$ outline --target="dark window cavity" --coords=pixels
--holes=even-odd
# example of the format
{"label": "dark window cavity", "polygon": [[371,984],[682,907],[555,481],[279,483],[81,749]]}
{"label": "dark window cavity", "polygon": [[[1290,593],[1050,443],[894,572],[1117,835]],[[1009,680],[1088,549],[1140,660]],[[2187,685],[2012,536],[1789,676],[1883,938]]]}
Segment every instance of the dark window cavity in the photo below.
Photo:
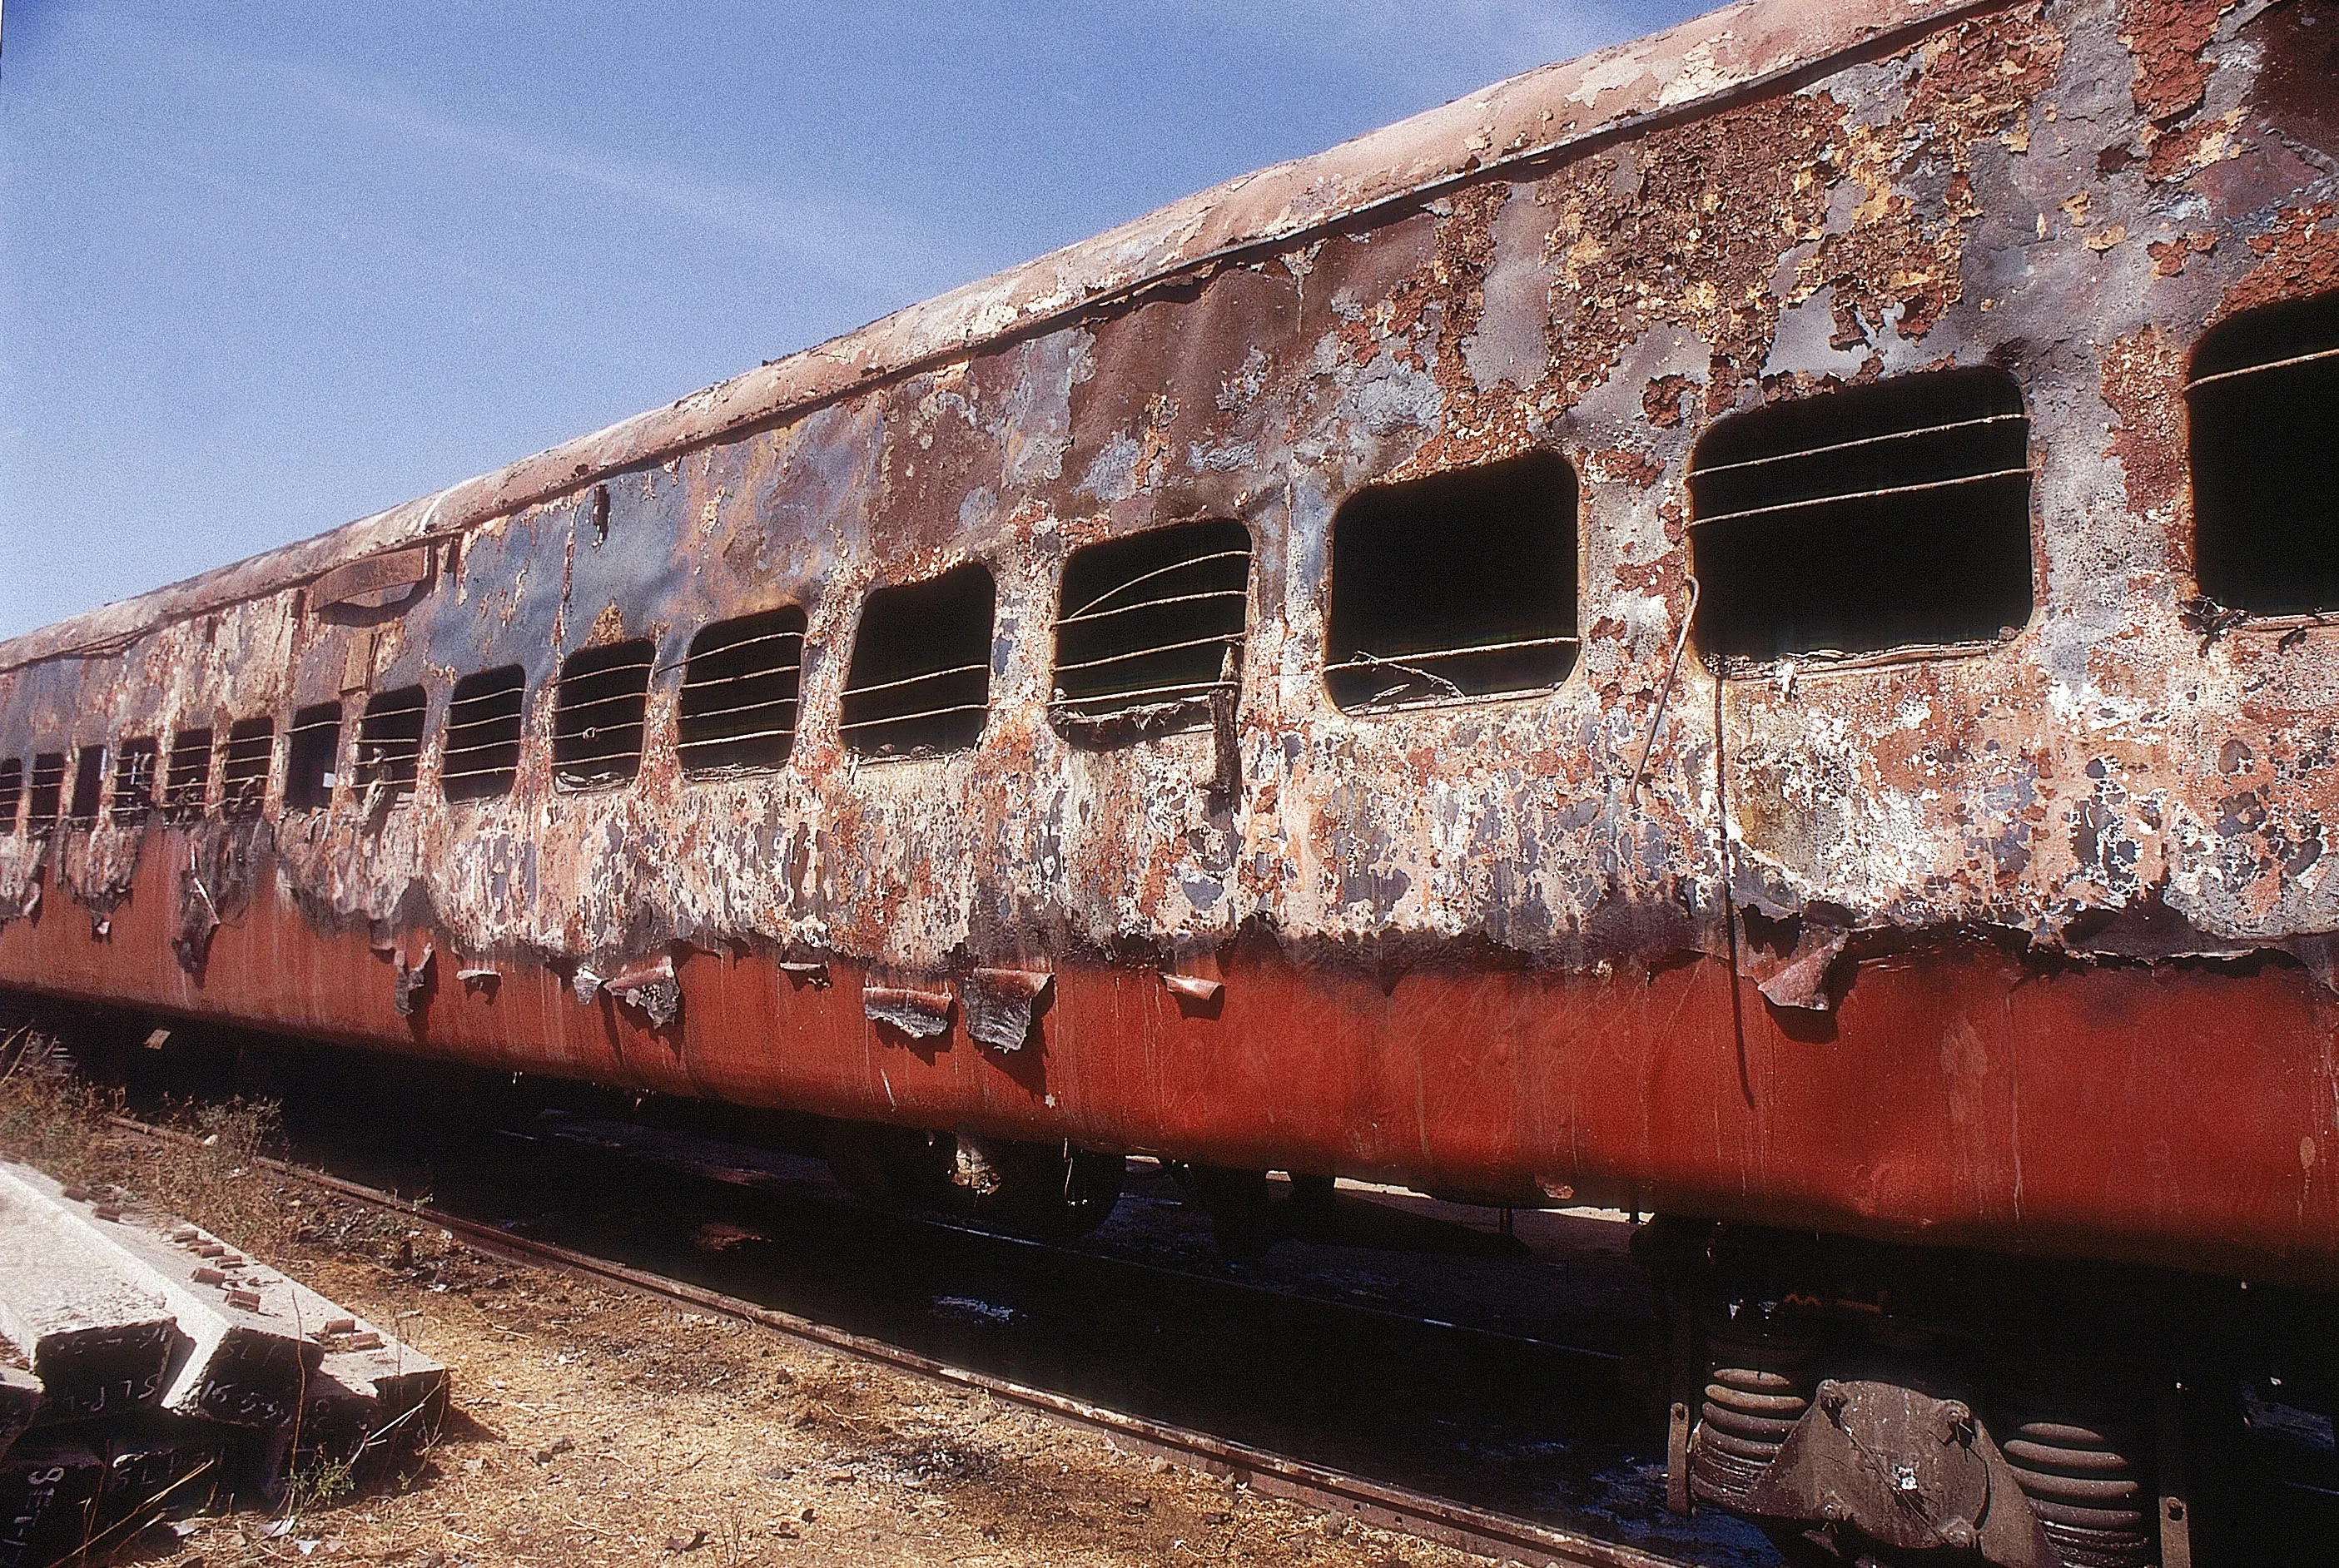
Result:
{"label": "dark window cavity", "polygon": [[63,752],[35,754],[31,769],[29,828],[36,833],[53,829],[59,821],[68,755]]}
{"label": "dark window cavity", "polygon": [[159,757],[158,744],[153,737],[140,737],[123,742],[117,758],[109,813],[116,823],[133,823],[143,820],[153,806],[155,777]]}
{"label": "dark window cavity", "polygon": [[2339,607],[2339,489],[2331,478],[2339,426],[2339,293],[2245,312],[2204,335],[2193,356],[2187,386],[2198,591],[2219,606],[2261,616],[2318,614]]}
{"label": "dark window cavity", "polygon": [[567,789],[589,788],[630,781],[638,773],[643,748],[647,685],[655,660],[655,646],[646,639],[578,652],[567,661],[560,676],[556,706],[553,756],[556,784]]}
{"label": "dark window cavity", "polygon": [[0,833],[14,833],[24,794],[25,775],[22,760],[14,756],[0,760]]}
{"label": "dark window cavity", "polygon": [[802,609],[792,606],[708,626],[691,643],[679,696],[678,750],[685,773],[698,776],[776,768],[785,761],[795,732],[805,616]]}
{"label": "dark window cavity", "polygon": [[206,802],[212,750],[212,731],[208,727],[181,730],[175,735],[169,758],[164,786],[164,810],[176,818],[201,816]]}
{"label": "dark window cavity", "polygon": [[444,794],[451,802],[506,796],[513,786],[518,767],[525,696],[525,674],[521,666],[512,665],[474,674],[457,683],[450,700],[440,776]]}
{"label": "dark window cavity", "polygon": [[259,717],[237,722],[231,726],[222,771],[222,808],[230,815],[255,814],[262,808],[272,759],[273,718]]}
{"label": "dark window cavity", "polygon": [[987,714],[995,587],[990,571],[972,563],[929,581],[873,591],[864,604],[843,697],[840,732],[848,745],[867,755],[894,755],[970,747],[980,738]]}
{"label": "dark window cavity", "polygon": [[74,825],[87,826],[96,822],[105,779],[105,750],[101,745],[78,748],[69,815]]}
{"label": "dark window cavity", "polygon": [[419,685],[370,695],[359,728],[355,787],[370,794],[377,786],[396,799],[414,794],[427,715],[427,694]]}
{"label": "dark window cavity", "polygon": [[1051,707],[1060,725],[1073,733],[1156,733],[1207,722],[1212,693],[1233,688],[1239,681],[1247,618],[1250,544],[1248,530],[1239,522],[1217,520],[1161,528],[1089,546],[1071,555],[1063,575]]}
{"label": "dark window cavity", "polygon": [[1344,708],[1402,705],[1546,689],[1563,682],[1576,659],[1576,477],[1568,463],[1554,454],[1536,453],[1483,467],[1367,489],[1344,503],[1333,523],[1326,679],[1332,699]]}
{"label": "dark window cavity", "polygon": [[339,702],[305,706],[296,712],[289,738],[288,771],[284,790],[284,804],[287,810],[317,809],[329,805],[335,784],[342,711]]}
{"label": "dark window cavity", "polygon": [[1759,409],[1722,420],[1698,443],[1691,460],[1692,560],[1701,590],[1694,628],[1703,655],[1719,668],[1804,656],[1821,658],[1994,642],[2028,621],[2032,606],[2028,419],[2018,382],[1994,369],[1914,374]]}

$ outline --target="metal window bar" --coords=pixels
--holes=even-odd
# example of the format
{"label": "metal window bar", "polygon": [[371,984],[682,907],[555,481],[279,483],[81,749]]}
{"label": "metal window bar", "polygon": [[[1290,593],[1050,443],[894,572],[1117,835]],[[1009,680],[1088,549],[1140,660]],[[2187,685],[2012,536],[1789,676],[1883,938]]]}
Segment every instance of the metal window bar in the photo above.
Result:
{"label": "metal window bar", "polygon": [[700,646],[695,644],[681,661],[670,661],[657,665],[656,668],[662,671],[685,666],[695,661],[713,659],[745,648],[783,640],[802,640],[805,634],[800,629],[761,635],[716,646]]}
{"label": "metal window bar", "polygon": [[15,830],[25,787],[24,767],[20,758],[10,757],[0,760],[0,833],[10,833]]}
{"label": "metal window bar", "polygon": [[1221,560],[1235,559],[1248,560],[1252,551],[1247,547],[1241,549],[1214,552],[1182,559],[1129,578],[1087,602],[1057,623],[1081,618],[1119,595],[1142,583],[1179,571]]}
{"label": "metal window bar", "polygon": [[1108,609],[1087,611],[1060,618],[1055,624],[1057,628],[1077,624],[1094,622],[1172,605],[1222,599],[1248,599],[1248,588],[1216,590],[1158,597]]}
{"label": "metal window bar", "polygon": [[1242,642],[1246,636],[1242,631],[1235,631],[1198,638],[1184,640],[1088,660],[1061,664],[1056,667],[1059,674],[1094,668],[1150,657],[1190,648]]}
{"label": "metal window bar", "polygon": [[2233,380],[2339,358],[2339,346],[2198,377],[2186,382],[2183,390],[2188,393],[2200,387]]}
{"label": "metal window bar", "polygon": [[2032,470],[2025,467],[1959,477],[1953,478],[1816,497],[1693,518],[1692,527],[1709,527],[1717,523],[1797,510],[1990,482],[2017,478],[2029,478]]}
{"label": "metal window bar", "polygon": [[788,676],[801,674],[801,665],[788,664],[755,668],[737,675],[708,677],[702,679],[686,679],[681,690],[685,697],[716,687],[746,681],[771,680]]}
{"label": "metal window bar", "polygon": [[636,688],[602,696],[572,701],[563,701],[557,705],[557,717],[564,719],[570,715],[591,709],[627,701],[647,704],[646,689]]}
{"label": "metal window bar", "polygon": [[1693,478],[1741,470],[1959,430],[2010,422],[2028,422],[2028,413],[2003,413],[1959,420],[1725,463],[1696,466],[1692,472]]}
{"label": "metal window bar", "polygon": [[259,810],[263,802],[274,746],[273,720],[264,719],[241,722],[231,728],[222,776],[222,806],[231,813],[244,814]]}
{"label": "metal window bar", "polygon": [[[483,717],[449,722],[445,727],[447,735],[490,725],[510,726],[516,729],[520,720],[522,705],[515,703],[509,712],[490,714]],[[473,699],[469,702],[455,705],[460,708],[467,708],[474,703],[491,699]]]}
{"label": "metal window bar", "polygon": [[793,695],[725,708],[705,710],[681,715],[684,723],[695,726],[705,722],[741,715],[765,713],[794,706],[798,699]]}
{"label": "metal window bar", "polygon": [[991,666],[987,662],[951,667],[887,682],[848,687],[842,695],[847,698],[861,696],[876,692],[903,687],[953,676],[989,671]]}
{"label": "metal window bar", "polygon": [[101,745],[77,748],[73,773],[73,787],[68,816],[74,824],[83,825],[94,823],[99,815],[103,787],[106,777],[104,747]]}
{"label": "metal window bar", "polygon": [[419,686],[371,696],[359,722],[357,775],[360,787],[370,787],[379,783],[403,795],[415,788],[427,720],[428,698]]}
{"label": "metal window bar", "polygon": [[1581,639],[1572,635],[1517,640],[1450,649],[1395,653],[1377,656],[1367,653],[1356,659],[1325,666],[1327,672],[1401,666],[1406,664],[1455,659],[1486,654],[1523,650],[1535,647],[1579,645]]}
{"label": "metal window bar", "polygon": [[117,823],[143,820],[153,805],[154,775],[158,756],[156,743],[150,738],[123,743],[117,762],[110,813]]}
{"label": "metal window bar", "polygon": [[677,743],[677,751],[681,752],[720,747],[748,741],[783,737],[792,737],[797,733],[794,725],[786,727],[759,730],[701,739],[684,740]]}
{"label": "metal window bar", "polygon": [[1126,704],[1143,698],[1179,693],[1195,694],[1190,700],[1202,700],[1203,695],[1215,690],[1239,688],[1239,683],[1221,680],[1197,680],[1143,688],[1119,689],[1075,696],[1061,695],[1051,700],[1050,707],[1062,707],[1098,704]]}
{"label": "metal window bar", "polygon": [[202,811],[208,791],[213,741],[212,729],[182,730],[174,739],[166,770],[164,788],[165,810],[181,813]]}
{"label": "metal window bar", "polygon": [[962,713],[987,711],[989,704],[982,703],[954,705],[839,725],[840,733],[888,725],[904,725],[920,720]]}
{"label": "metal window bar", "polygon": [[59,819],[63,805],[64,784],[67,764],[66,754],[60,752],[35,755],[30,777],[31,812],[30,825],[35,830],[54,826]]}

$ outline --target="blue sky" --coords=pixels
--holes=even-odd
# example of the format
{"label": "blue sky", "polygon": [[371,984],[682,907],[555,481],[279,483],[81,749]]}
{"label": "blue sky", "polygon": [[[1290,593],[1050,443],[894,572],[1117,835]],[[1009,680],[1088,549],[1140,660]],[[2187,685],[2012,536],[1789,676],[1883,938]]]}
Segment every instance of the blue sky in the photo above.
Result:
{"label": "blue sky", "polygon": [[1663,0],[1123,0],[1115,5],[478,4],[313,0],[292,5],[13,0],[0,58],[0,637],[317,532],[604,425],[1267,163],[1315,151],[1536,64],[1649,32],[1707,7]]}

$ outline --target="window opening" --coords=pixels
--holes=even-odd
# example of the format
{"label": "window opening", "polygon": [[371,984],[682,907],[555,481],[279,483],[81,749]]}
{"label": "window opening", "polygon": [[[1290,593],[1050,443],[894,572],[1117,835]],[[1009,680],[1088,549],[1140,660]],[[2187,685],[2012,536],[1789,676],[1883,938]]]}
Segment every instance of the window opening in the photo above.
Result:
{"label": "window opening", "polygon": [[206,802],[212,748],[212,730],[206,727],[178,731],[174,738],[168,763],[164,786],[164,806],[167,813],[179,817],[201,816]]}
{"label": "window opening", "polygon": [[864,603],[843,697],[840,733],[853,750],[869,755],[894,755],[970,747],[979,740],[987,715],[995,586],[987,567],[971,563],[929,581],[874,590]]}
{"label": "window opening", "polygon": [[336,781],[342,706],[337,702],[310,705],[297,711],[289,735],[288,774],[284,788],[284,804],[287,809],[319,809],[329,805]]}
{"label": "window opening", "polygon": [[222,772],[222,808],[228,814],[249,814],[258,813],[263,804],[272,757],[273,717],[261,717],[236,722],[230,729]]}
{"label": "window opening", "polygon": [[427,715],[427,693],[419,685],[370,695],[360,718],[355,784],[360,791],[370,791],[378,784],[390,793],[392,798],[404,798],[414,794]]}
{"label": "window opening", "polygon": [[1976,369],[1909,375],[1748,411],[1720,421],[1699,443],[1690,459],[1691,550],[1702,592],[1694,626],[1702,654],[1720,670],[1791,657],[1844,657],[1899,649],[1991,643],[2018,630],[2031,616],[2029,425],[2018,383],[1998,370]]}
{"label": "window opening", "polygon": [[105,748],[100,745],[78,748],[69,815],[72,824],[87,827],[96,821],[105,778]]}
{"label": "window opening", "polygon": [[642,754],[648,680],[655,662],[654,644],[645,639],[576,653],[564,664],[558,690],[554,735],[555,783],[562,788],[581,789],[623,783],[637,775]]}
{"label": "window opening", "polygon": [[31,772],[30,794],[30,830],[35,833],[46,832],[55,827],[60,816],[67,760],[66,753],[61,752],[35,754]]}
{"label": "window opening", "polygon": [[679,699],[678,749],[685,772],[695,776],[777,767],[785,762],[795,733],[805,616],[802,608],[790,606],[702,628],[690,646]]}
{"label": "window opening", "polygon": [[1326,680],[1332,699],[1343,708],[1381,708],[1547,689],[1564,681],[1577,657],[1576,479],[1573,468],[1556,454],[1536,453],[1478,468],[1366,489],[1344,503],[1333,524]]}
{"label": "window opening", "polygon": [[0,833],[15,832],[24,793],[25,776],[22,760],[14,756],[0,760]]}
{"label": "window opening", "polygon": [[2339,608],[2339,492],[2331,484],[2332,432],[2339,428],[2339,293],[2246,311],[2205,334],[2193,355],[2187,386],[2198,591],[2222,606],[2261,616],[2315,615]]}
{"label": "window opening", "polygon": [[152,807],[158,759],[158,744],[152,736],[129,740],[122,744],[117,760],[110,809],[112,819],[118,823],[142,822]]}
{"label": "window opening", "polygon": [[1247,622],[1250,540],[1244,525],[1228,519],[1164,528],[1084,547],[1070,557],[1063,573],[1051,706],[1060,725],[1073,733],[1130,730],[1154,734],[1208,723],[1211,694],[1238,685]]}
{"label": "window opening", "polygon": [[470,675],[457,684],[450,700],[440,778],[446,796],[452,801],[485,799],[508,794],[513,786],[518,766],[525,699],[525,673],[521,666],[514,665]]}

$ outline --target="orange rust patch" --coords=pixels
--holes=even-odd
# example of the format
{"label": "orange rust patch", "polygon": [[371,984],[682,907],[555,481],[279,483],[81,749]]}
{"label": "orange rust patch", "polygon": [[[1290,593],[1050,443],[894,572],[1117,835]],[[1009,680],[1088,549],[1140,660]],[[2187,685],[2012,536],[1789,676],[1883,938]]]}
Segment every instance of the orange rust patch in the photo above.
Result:
{"label": "orange rust patch", "polygon": [[2167,123],[2196,108],[2204,96],[2208,72],[2200,56],[2234,0],[2127,0],[2120,38],[2136,63],[2131,93],[2137,106],[2155,122]]}
{"label": "orange rust patch", "polygon": [[2261,305],[2339,290],[2339,203],[2326,202],[2281,213],[2274,229],[2249,240],[2250,250],[2265,258],[2235,284],[2212,316],[2210,325],[2232,314]]}
{"label": "orange rust patch", "polygon": [[1624,480],[1643,488],[1654,484],[1663,472],[1663,468],[1644,452],[1634,449],[1620,447],[1595,450],[1589,455],[1587,467],[1594,478]]}
{"label": "orange rust patch", "polygon": [[2181,274],[2193,258],[2212,252],[2216,248],[2216,237],[2214,233],[2190,232],[2167,241],[2154,242],[2147,245],[2147,252],[2152,257],[2154,275],[2157,277],[2174,277]]}
{"label": "orange rust patch", "polygon": [[2102,395],[2117,417],[2105,452],[2121,465],[2130,506],[2140,513],[2156,511],[2175,505],[2185,481],[2183,430],[2178,412],[2182,373],[2181,358],[2163,341],[2156,329],[2148,324],[2138,332],[2109,343],[2104,356]]}

